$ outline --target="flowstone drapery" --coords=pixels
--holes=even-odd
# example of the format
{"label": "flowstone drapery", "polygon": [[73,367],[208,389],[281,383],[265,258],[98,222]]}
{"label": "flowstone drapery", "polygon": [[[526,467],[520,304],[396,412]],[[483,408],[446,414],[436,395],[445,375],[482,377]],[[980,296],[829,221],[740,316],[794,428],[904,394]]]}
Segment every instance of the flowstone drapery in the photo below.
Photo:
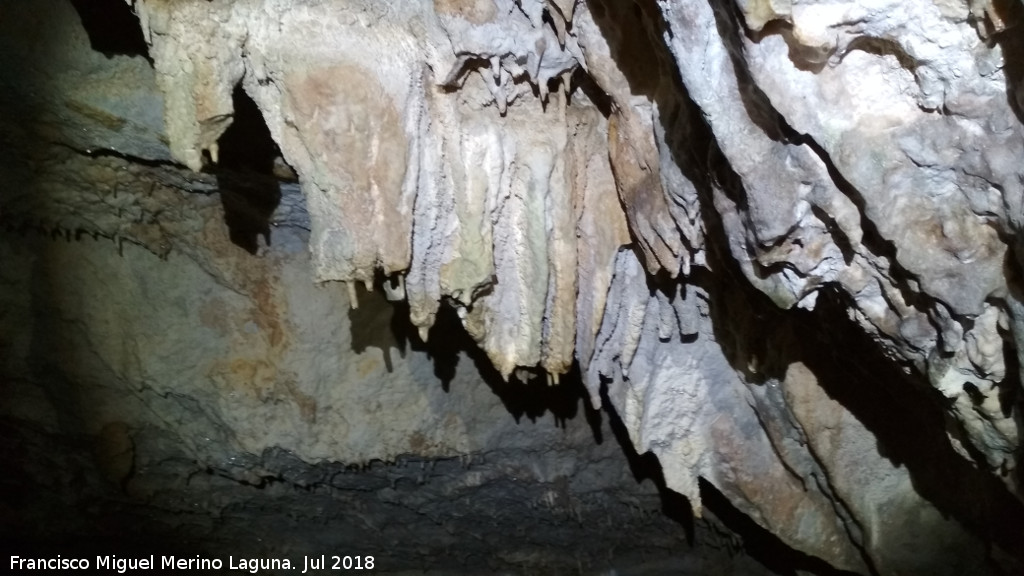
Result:
{"label": "flowstone drapery", "polygon": [[[310,283],[348,285],[336,294],[356,308],[362,284],[406,305],[423,340],[448,306],[505,381],[541,378],[553,386],[578,367],[593,406],[609,405],[638,451],[656,454],[668,488],[685,496],[699,515],[708,485],[786,544],[841,569],[862,573],[963,574],[996,559],[1010,566],[1021,542],[1000,523],[1021,498],[1021,358],[1024,330],[1018,241],[1024,208],[1020,2],[970,0],[589,0],[309,0],[134,0],[163,102],[167,148],[124,145],[150,157],[150,172],[178,162],[195,173],[221,162],[220,141],[235,119],[237,90],[252,98],[297,182],[309,214]],[[165,257],[180,248],[174,227],[124,226],[67,199],[45,206],[20,197],[4,204],[7,214],[35,222],[34,211],[68,211],[58,228],[129,240]],[[155,219],[173,181],[137,206],[126,196],[117,202]],[[186,186],[213,190],[215,184],[198,176]],[[252,379],[271,368],[252,358]]]}

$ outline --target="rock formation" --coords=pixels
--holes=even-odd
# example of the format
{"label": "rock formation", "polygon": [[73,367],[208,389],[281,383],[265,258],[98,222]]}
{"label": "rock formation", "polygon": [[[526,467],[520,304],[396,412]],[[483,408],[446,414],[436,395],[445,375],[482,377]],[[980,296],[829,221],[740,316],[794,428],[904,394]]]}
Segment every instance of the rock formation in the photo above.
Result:
{"label": "rock formation", "polygon": [[[654,489],[633,487],[618,448],[589,438],[616,429],[633,466],[651,452],[661,501],[683,496],[712,543],[735,507],[748,529],[775,543],[759,560],[790,549],[793,569],[822,574],[1011,574],[1024,569],[1021,384],[1024,320],[1019,239],[1024,221],[1024,51],[1020,2],[986,0],[128,0],[139,20],[116,25],[139,53],[89,51],[68,5],[49,0],[54,15],[22,6],[0,9],[5,150],[0,245],[5,410],[18,439],[84,435],[93,443],[88,470],[124,492],[123,506],[181,509],[178,499],[219,492],[218,477],[253,486],[277,482],[332,493],[364,485],[337,479],[353,464],[382,484],[362,521],[384,535],[406,508],[445,524],[441,501],[471,493],[542,500],[584,526],[590,513],[627,514],[607,494],[654,499]],[[439,487],[407,495],[397,485],[430,476],[405,472],[408,460],[453,467]],[[503,569],[567,569],[564,560],[535,549],[503,552]],[[533,418],[550,409],[565,431],[494,424],[505,410]],[[528,471],[473,460],[494,452],[522,455]],[[199,489],[166,490],[166,476],[201,472]],[[455,545],[466,526],[453,521],[448,536],[424,540],[424,550]],[[744,555],[721,573],[759,573]],[[535,488],[505,486],[523,474]]]}

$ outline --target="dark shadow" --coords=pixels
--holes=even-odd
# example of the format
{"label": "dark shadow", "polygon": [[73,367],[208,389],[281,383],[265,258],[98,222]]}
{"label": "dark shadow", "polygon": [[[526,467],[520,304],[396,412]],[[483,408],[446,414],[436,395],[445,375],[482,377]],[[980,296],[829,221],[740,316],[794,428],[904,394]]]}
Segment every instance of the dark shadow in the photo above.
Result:
{"label": "dark shadow", "polygon": [[251,254],[256,254],[259,248],[258,238],[262,237],[269,247],[271,240],[271,218],[281,199],[280,183],[275,176],[274,164],[280,152],[269,131],[257,106],[239,84],[233,92],[234,117],[231,124],[218,141],[219,157],[211,169],[216,175],[222,203],[231,241]]}
{"label": "dark shadow", "polygon": [[[1012,322],[1004,339],[1004,351],[1005,367],[1008,377],[1000,387],[1000,397],[1002,412],[1007,416],[1015,410],[1018,431],[1024,431],[1024,397],[1020,373],[1024,357],[1024,331],[1015,328],[1024,324],[1024,262],[1021,258],[1024,253],[1024,237],[1019,234],[1015,237],[1003,239],[1009,247],[1004,258],[1003,273],[1006,279],[1008,289],[1005,298],[1005,307]],[[1024,473],[1018,468],[1015,472],[1015,482],[1018,492],[1024,493]],[[1018,463],[1024,461],[1024,444],[1018,448],[1016,459]],[[1017,378],[1009,378],[1012,373]]]}
{"label": "dark shadow", "polygon": [[998,478],[957,454],[949,444],[942,396],[915,374],[907,374],[896,364],[882,355],[877,345],[847,319],[846,311],[851,304],[835,291],[822,292],[815,313],[799,311],[791,314],[802,345],[798,359],[813,371],[825,392],[852,413],[877,439],[879,452],[896,466],[906,466],[915,490],[942,512],[955,518],[969,530],[987,542],[995,542],[1011,553],[1024,552],[1024,505],[1010,494]]}
{"label": "dark shadow", "polygon": [[828,59],[832,54],[802,44],[794,38],[792,33],[793,27],[791,22],[785,20],[778,19],[766,22],[760,31],[752,31],[744,25],[744,29],[748,37],[759,43],[763,38],[773,35],[778,35],[783,38],[787,45],[789,59],[797,69],[817,74],[823,70],[828,63]]}
{"label": "dark shadow", "polygon": [[601,89],[591,75],[578,67],[572,74],[570,81],[570,94],[578,90],[595,105],[601,114],[606,118],[610,116],[612,112],[613,103],[611,97]]}
{"label": "dark shadow", "polygon": [[[600,412],[592,408],[578,368],[575,362],[569,373],[561,375],[559,385],[549,385],[543,372],[531,371],[525,382],[513,376],[507,382],[483,351],[465,330],[455,309],[447,303],[441,304],[425,343],[421,340],[409,317],[408,301],[387,302],[379,284],[391,281],[378,276],[375,290],[367,293],[362,286],[357,287],[358,307],[350,310],[352,349],[358,354],[370,347],[383,349],[388,370],[393,370],[389,350],[396,347],[403,356],[407,348],[428,354],[433,362],[435,375],[446,392],[450,391],[461,361],[467,358],[473,365],[462,368],[473,370],[494,393],[517,422],[525,418],[535,422],[549,412],[558,426],[564,427],[567,421],[577,417],[582,411],[597,443],[603,442]],[[528,375],[521,370],[520,376]]]}
{"label": "dark shadow", "polygon": [[[1018,415],[1024,413],[1024,398],[1021,393],[1024,388],[1020,379],[1020,363],[1017,351],[1012,343],[1012,338],[1008,335],[1004,335],[1003,357],[1005,362],[1006,378],[997,384],[998,396],[1003,417],[1010,417],[1016,411]],[[1024,430],[1019,421],[1017,429]]]}
{"label": "dark shadow", "polygon": [[547,413],[551,413],[559,427],[579,415],[581,403],[596,440],[600,442],[600,416],[595,416],[577,368],[561,377],[560,384],[553,386],[547,385],[546,378],[541,374],[528,378],[523,382],[512,376],[507,382],[494,366],[486,354],[467,333],[453,307],[443,303],[425,344],[417,338],[410,339],[413,349],[424,351],[433,359],[436,373],[447,391],[454,376],[461,356],[465,355],[473,364],[473,369],[501,401],[508,411],[518,423],[525,417],[534,422]]}
{"label": "dark shadow", "polygon": [[148,52],[148,46],[144,38],[139,19],[127,2],[120,0],[70,0],[72,5],[77,12],[88,35],[92,49],[103,54],[109,58],[116,55],[141,56],[153,64]]}
{"label": "dark shadow", "polygon": [[[1002,51],[1003,73],[1006,79],[1007,99],[1011,108],[1020,122],[1024,122],[1024,7],[1019,0],[992,0],[990,5],[997,18],[1008,24],[1007,29],[993,35],[991,40],[1000,46]],[[985,22],[981,25],[988,26],[991,22]]]}
{"label": "dark shadow", "polygon": [[[956,453],[948,442],[941,401],[920,375],[906,375],[845,314],[846,307],[834,293],[821,297],[816,313],[782,311],[745,279],[728,247],[728,239],[715,205],[715,194],[722,194],[744,210],[746,194],[742,182],[724,157],[698,107],[693,102],[673,65],[660,70],[661,85],[652,86],[649,74],[631,71],[638,57],[648,63],[674,60],[663,39],[668,37],[667,26],[657,8],[641,10],[645,22],[637,23],[632,12],[609,0],[589,0],[589,5],[618,65],[625,72],[634,94],[645,93],[657,104],[667,144],[677,165],[699,191],[706,234],[710,273],[698,270],[686,281],[700,285],[714,297],[710,303],[713,333],[733,367],[752,384],[782,377],[791,362],[802,361],[814,372],[825,391],[859,419],[877,439],[879,454],[909,471],[916,490],[942,513],[951,516],[984,541],[995,542],[1013,555],[1024,551],[1024,506],[1011,496],[999,480]],[[707,507],[748,542],[750,555],[782,574],[800,570],[828,574],[829,567],[821,560],[797,553],[732,506],[724,496],[711,489],[701,489]],[[728,47],[747,114],[774,140],[804,142],[779,116],[752,80],[741,56],[743,27],[737,22],[733,4],[711,0],[716,21],[702,24],[717,26]],[[1000,39],[1006,54],[1024,55],[1024,38],[1015,30]],[[1024,65],[1024,60],[1005,59],[1015,94]],[[879,241],[873,248],[883,255],[891,251]],[[626,437],[622,447],[628,455],[633,447]],[[831,167],[831,175],[843,186],[841,175]],[[651,466],[634,456],[637,467]],[[757,364],[757,374],[751,374],[750,365]],[[802,344],[780,347],[784,341]]]}
{"label": "dark shadow", "polygon": [[[359,306],[348,311],[351,335],[351,349],[358,354],[362,354],[369,348],[379,348],[382,352],[386,369],[389,373],[395,371],[391,354],[392,349],[396,349],[403,359],[410,336],[408,330],[401,320],[403,314],[408,318],[408,304],[404,301],[397,303],[388,302],[379,289],[367,292],[361,283],[357,283],[356,292]],[[399,308],[400,303],[405,310]]]}

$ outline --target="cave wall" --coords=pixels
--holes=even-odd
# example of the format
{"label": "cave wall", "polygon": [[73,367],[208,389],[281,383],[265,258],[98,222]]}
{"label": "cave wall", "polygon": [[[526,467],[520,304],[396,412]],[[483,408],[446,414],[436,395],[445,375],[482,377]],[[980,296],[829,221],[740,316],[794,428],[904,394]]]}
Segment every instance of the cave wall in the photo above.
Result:
{"label": "cave wall", "polygon": [[[3,196],[4,328],[5,409],[12,419],[27,413],[45,433],[96,437],[97,474],[147,500],[143,471],[175,457],[217,477],[252,486],[282,478],[278,449],[322,475],[319,464],[454,458],[499,451],[517,456],[486,469],[495,478],[526,473],[536,489],[577,478],[580,492],[655,490],[633,486],[634,470],[621,460],[588,477],[588,462],[613,458],[613,425],[630,453],[657,457],[660,494],[683,496],[706,535],[716,532],[723,502],[801,556],[803,570],[890,574],[1014,573],[1021,548],[1019,301],[1016,240],[1021,211],[1018,4],[1013,2],[480,0],[426,2],[134,1],[144,54],[103,56],[63,3],[52,4],[70,25],[49,28],[42,13],[16,3],[5,22],[5,181],[18,184]],[[266,126],[260,167],[243,157],[256,140],[238,132],[244,120]],[[532,423],[550,415],[563,429]],[[476,482],[468,471],[448,481]]]}
{"label": "cave wall", "polygon": [[[374,556],[384,573],[428,569],[463,573],[482,569],[558,573],[581,566],[590,572],[668,557],[697,532],[706,552],[666,566],[724,573],[762,573],[722,527],[681,525],[662,515],[662,498],[650,481],[639,485],[605,418],[584,414],[581,390],[540,387],[514,391],[492,372],[485,382],[478,367],[487,360],[468,356],[456,343],[428,349],[394,337],[395,310],[381,295],[363,294],[359,310],[350,309],[346,290],[309,283],[308,233],[300,226],[281,223],[258,259],[230,241],[219,195],[179,191],[161,205],[189,221],[164,258],[132,242],[62,231],[54,237],[31,230],[7,233],[0,247],[4,345],[2,455],[12,473],[5,478],[2,531],[5,552],[160,554],[295,558],[343,549]],[[110,160],[70,159],[76,170],[103,169]],[[139,200],[146,194],[124,186],[118,198]],[[175,224],[166,214],[158,226],[166,231]]]}
{"label": "cave wall", "polygon": [[0,484],[0,550],[16,555],[160,555],[299,559],[340,550],[376,557],[378,573],[601,573],[624,568],[727,574],[770,574],[744,551],[738,537],[717,519],[693,520],[684,501],[664,492],[657,465],[621,448],[608,417],[589,408],[580,382],[560,387],[505,382],[463,332],[454,313],[441,313],[428,344],[421,341],[404,304],[389,302],[382,289],[355,288],[356,303],[345,285],[314,283],[308,207],[292,170],[282,163],[255,104],[240,90],[232,93],[233,124],[222,136],[218,170],[197,172],[173,162],[162,116],[164,100],[144,48],[89,20],[89,9],[64,1],[7,3],[0,11],[0,62],[3,66],[0,124],[6,151],[0,170],[6,185],[0,200],[0,455],[6,472]]}

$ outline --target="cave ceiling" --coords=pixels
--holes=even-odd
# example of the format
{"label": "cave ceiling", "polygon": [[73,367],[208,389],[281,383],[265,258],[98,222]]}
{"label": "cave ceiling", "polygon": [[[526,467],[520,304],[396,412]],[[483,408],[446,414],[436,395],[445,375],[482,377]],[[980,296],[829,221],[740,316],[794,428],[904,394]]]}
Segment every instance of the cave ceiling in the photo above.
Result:
{"label": "cave ceiling", "polygon": [[[571,562],[552,550],[479,537],[507,570],[602,570],[595,558],[620,523],[649,543],[645,558],[708,540],[716,552],[692,573],[786,573],[770,562],[785,550],[795,569],[817,574],[1013,574],[1024,566],[1021,381],[1024,326],[1019,227],[1024,226],[1024,6],[1014,0],[247,0],[135,0],[97,3],[48,1],[0,7],[0,125],[6,157],[0,162],[0,308],[5,437],[26,484],[42,482],[25,445],[54,446],[52,467],[81,470],[98,487],[73,501],[116,501],[126,519],[203,500],[194,533],[235,544],[261,501],[247,487],[271,488],[272,506],[314,522],[316,508],[365,507],[361,520],[395,542],[412,540],[416,522],[447,527],[401,558],[406,568],[456,544],[476,513],[502,526],[570,523],[577,532],[550,536],[562,548],[580,547]],[[236,515],[218,532],[203,514]]]}

